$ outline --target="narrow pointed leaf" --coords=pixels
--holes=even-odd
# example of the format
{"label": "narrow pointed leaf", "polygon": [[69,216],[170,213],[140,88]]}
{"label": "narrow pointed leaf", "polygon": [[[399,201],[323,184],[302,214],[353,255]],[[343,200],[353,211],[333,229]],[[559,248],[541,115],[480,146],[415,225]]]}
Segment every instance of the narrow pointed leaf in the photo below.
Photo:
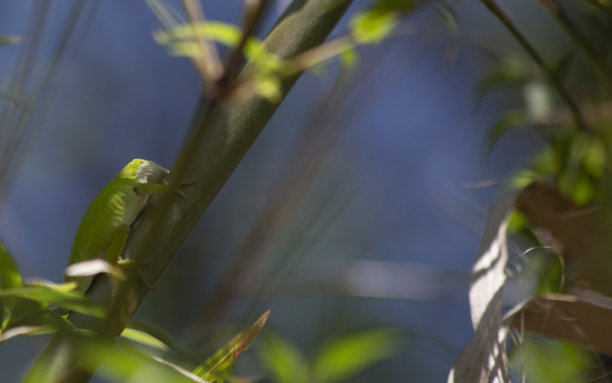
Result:
{"label": "narrow pointed leaf", "polygon": [[131,328],[127,328],[122,332],[121,336],[129,340],[163,351],[168,351],[169,349],[168,345],[152,335],[151,335],[146,332]]}
{"label": "narrow pointed leaf", "polygon": [[69,321],[53,310],[43,310],[40,303],[22,299],[18,303],[15,307],[14,312],[6,326],[0,334],[0,343],[15,337],[25,335],[36,335],[50,333],[60,330],[74,329],[74,327]]}
{"label": "narrow pointed leaf", "polygon": [[42,303],[45,305],[55,305],[73,311],[100,318],[104,316],[104,310],[102,306],[90,299],[72,291],[65,291],[71,284],[55,285],[48,285],[37,284],[33,285],[28,285],[21,287],[3,290],[0,291],[0,297],[14,297],[21,298]]}
{"label": "narrow pointed leaf", "polygon": [[0,243],[0,289],[7,289],[16,287],[20,287],[22,284],[22,279],[18,268],[16,263],[11,255],[5,247]]}
{"label": "narrow pointed leaf", "polygon": [[512,129],[525,124],[529,122],[526,114],[522,111],[511,111],[501,118],[497,122],[493,128],[489,133],[486,139],[485,148],[485,153],[489,154],[493,147],[499,140],[502,137],[506,134]]}
{"label": "narrow pointed leaf", "polygon": [[[22,280],[18,267],[12,256],[4,246],[0,242],[0,290],[8,289],[21,286]],[[5,303],[10,306],[14,306],[17,302],[17,298],[7,297],[9,298],[0,299],[0,328],[4,328],[10,317],[10,309],[5,307]]]}
{"label": "narrow pointed leaf", "polygon": [[194,374],[212,383],[222,383],[229,374],[233,363],[239,354],[247,349],[264,326],[271,311],[268,310],[251,326],[237,335],[202,364],[192,371]]}

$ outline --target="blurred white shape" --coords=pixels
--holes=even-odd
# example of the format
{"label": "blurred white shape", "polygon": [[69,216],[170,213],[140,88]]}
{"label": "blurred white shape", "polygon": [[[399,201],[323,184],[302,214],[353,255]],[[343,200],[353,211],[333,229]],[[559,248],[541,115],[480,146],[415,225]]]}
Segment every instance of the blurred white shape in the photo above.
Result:
{"label": "blurred white shape", "polygon": [[401,262],[386,262],[366,260],[350,262],[341,275],[341,280],[340,292],[347,295],[363,297],[429,300],[444,298],[457,299],[465,298],[467,286],[467,273],[446,272],[430,265]]}
{"label": "blurred white shape", "polygon": [[523,96],[525,100],[527,112],[529,116],[533,121],[540,122],[545,121],[549,119],[552,111],[552,101],[550,91],[545,83],[537,81],[533,81],[526,84],[523,88]]}

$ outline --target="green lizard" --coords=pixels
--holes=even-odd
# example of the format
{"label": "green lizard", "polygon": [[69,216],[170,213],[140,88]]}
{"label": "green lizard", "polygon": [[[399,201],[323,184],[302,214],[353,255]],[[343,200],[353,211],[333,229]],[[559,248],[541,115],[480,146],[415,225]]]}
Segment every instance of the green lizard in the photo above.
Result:
{"label": "green lizard", "polygon": [[[151,161],[140,159],[134,159],[125,166],[103,189],[95,198],[87,210],[79,225],[73,243],[69,261],[69,265],[101,257],[113,265],[118,263],[123,251],[132,225],[152,194],[167,192],[169,188],[167,181],[168,170]],[[89,289],[94,276],[66,276],[66,281],[73,281],[77,283],[77,291],[84,293]]]}

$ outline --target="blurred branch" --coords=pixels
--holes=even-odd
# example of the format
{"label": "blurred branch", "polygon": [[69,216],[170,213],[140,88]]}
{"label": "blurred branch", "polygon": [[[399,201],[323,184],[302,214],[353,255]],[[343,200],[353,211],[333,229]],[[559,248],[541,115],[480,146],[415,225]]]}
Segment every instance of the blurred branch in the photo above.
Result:
{"label": "blurred branch", "polygon": [[[200,103],[193,124],[194,133],[188,140],[183,150],[171,170],[171,187],[179,188],[186,180],[192,185],[182,188],[182,193],[169,193],[160,198],[152,200],[131,232],[126,248],[136,266],[126,270],[129,282],[121,284],[112,295],[112,301],[107,319],[102,323],[91,320],[85,323],[84,327],[94,330],[104,338],[114,338],[118,336],[209,205],[276,110],[279,105],[256,95],[240,98],[228,98]],[[336,25],[350,4],[352,0],[296,0],[290,5],[264,42],[265,48],[270,52],[284,58],[293,57],[322,43]],[[72,348],[67,339],[57,334],[31,372],[32,376],[51,365],[68,382],[86,382],[91,374],[78,368],[80,358],[76,349]],[[282,79],[281,98],[286,96],[301,74],[297,73]],[[236,79],[249,74],[249,63]]]}
{"label": "blurred branch", "polygon": [[586,0],[590,3],[599,8],[608,12],[612,12],[612,5],[611,5],[608,3],[606,3],[601,0]]}
{"label": "blurred branch", "polygon": [[216,84],[223,72],[223,67],[218,52],[214,43],[206,37],[205,33],[196,33],[196,26],[206,22],[203,10],[198,0],[182,0],[183,6],[187,14],[189,23],[193,29],[195,38],[198,42],[200,50],[199,57],[194,57],[193,62],[197,69],[204,84],[215,94],[216,92]]}
{"label": "blurred branch", "polygon": [[570,19],[567,14],[557,0],[538,0],[540,4],[550,12],[582,51],[605,80],[609,88],[612,90],[612,77],[602,62],[598,58],[595,50]]}
{"label": "blurred branch", "polygon": [[224,72],[219,81],[221,88],[234,76],[236,71],[239,66],[240,61],[243,57],[243,52],[249,37],[254,34],[254,33],[261,21],[265,10],[269,2],[268,0],[257,0],[253,1],[245,1],[246,10],[244,20],[242,27],[242,34],[240,40],[229,56],[224,68]]}
{"label": "blurred branch", "polygon": [[481,0],[484,5],[497,17],[545,74],[551,84],[556,90],[559,95],[568,106],[573,116],[573,118],[578,128],[584,131],[590,131],[578,106],[563,84],[553,70],[546,64],[544,60],[537,51],[522,34],[516,26],[508,14],[493,0]]}
{"label": "blurred branch", "polygon": [[[581,105],[581,108],[584,112],[586,122],[590,125],[600,123],[612,119],[612,102],[602,102],[604,103],[586,104]],[[539,119],[534,123],[543,124],[549,124],[553,125],[570,123],[572,119],[571,111],[567,107],[562,106],[553,109],[544,119]]]}

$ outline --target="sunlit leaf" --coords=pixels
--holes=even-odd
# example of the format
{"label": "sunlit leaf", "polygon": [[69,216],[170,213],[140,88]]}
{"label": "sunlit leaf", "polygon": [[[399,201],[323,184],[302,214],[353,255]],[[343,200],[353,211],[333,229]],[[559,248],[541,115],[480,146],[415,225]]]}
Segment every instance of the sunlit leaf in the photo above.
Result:
{"label": "sunlit leaf", "polygon": [[[12,256],[4,246],[0,242],[0,290],[8,289],[21,286],[22,280],[18,267]],[[10,316],[10,310],[5,306],[5,302],[10,306],[14,306],[17,301],[17,298],[11,297],[5,297],[4,299],[0,299],[0,310],[1,328],[4,328]]]}
{"label": "sunlit leaf", "polygon": [[16,287],[20,287],[22,284],[22,279],[18,268],[16,263],[11,255],[0,242],[0,289],[7,289]]}
{"label": "sunlit leaf", "polygon": [[513,211],[510,215],[508,222],[508,231],[511,232],[518,232],[525,228],[527,225],[527,221],[523,214],[518,211]]}
{"label": "sunlit leaf", "polygon": [[583,166],[588,173],[596,177],[601,177],[604,172],[607,158],[605,146],[601,140],[596,137],[592,137],[588,145],[588,148],[582,159]]}
{"label": "sunlit leaf", "polygon": [[97,258],[89,260],[72,264],[67,267],[65,271],[65,275],[69,277],[78,277],[93,276],[102,273],[107,274],[111,274],[115,277],[120,277],[123,275],[118,267],[111,264],[105,260],[100,258]]}
{"label": "sunlit leaf", "polygon": [[398,14],[396,12],[375,8],[368,11],[354,15],[350,22],[350,27],[352,36],[355,41],[362,44],[377,44],[388,36],[398,23],[400,19]]}
{"label": "sunlit leaf", "polygon": [[304,357],[296,347],[275,334],[266,333],[258,344],[257,350],[259,358],[265,367],[274,378],[274,381],[281,383],[310,383],[308,365]]}
{"label": "sunlit leaf", "polygon": [[[241,29],[234,25],[218,21],[209,21],[193,25],[188,23],[180,24],[167,31],[159,31],[154,33],[154,40],[161,45],[166,45],[169,49],[170,53],[174,55],[195,56],[199,54],[199,47],[198,38],[203,36],[210,40],[215,41],[230,47],[234,47],[238,45],[242,35]],[[255,37],[249,37],[244,48],[244,55],[248,58],[252,57],[258,53],[261,49],[261,41]]]}
{"label": "sunlit leaf", "polygon": [[280,101],[282,96],[281,87],[282,84],[280,78],[273,76],[258,76],[253,79],[253,87],[256,93],[272,102],[272,103],[276,103]]}
{"label": "sunlit leaf", "polygon": [[138,330],[131,328],[125,328],[121,334],[121,336],[127,339],[162,351],[166,351],[170,348],[166,344],[157,338],[143,331]]}
{"label": "sunlit leaf", "polygon": [[580,175],[573,184],[571,196],[574,201],[578,204],[583,205],[587,203],[593,199],[594,192],[591,180],[585,175]]}
{"label": "sunlit leaf", "polygon": [[176,352],[185,354],[186,352],[183,347],[174,340],[171,336],[167,334],[163,331],[149,324],[137,321],[130,321],[129,328],[145,333],[154,338],[155,338],[166,346],[166,348],[170,349]]}
{"label": "sunlit leaf", "polygon": [[340,338],[324,346],[317,354],[313,362],[313,374],[316,381],[333,383],[346,379],[374,363],[392,356],[398,352],[400,344],[398,340],[402,338],[396,331],[384,330],[374,330]]}
{"label": "sunlit leaf", "polygon": [[521,189],[529,185],[535,180],[541,179],[541,176],[537,173],[531,170],[526,169],[519,171],[511,177],[509,185],[509,190],[516,190]]}
{"label": "sunlit leaf", "polygon": [[359,58],[357,53],[355,49],[353,47],[342,52],[339,57],[340,57],[340,61],[342,65],[345,70],[349,70],[355,67]]}
{"label": "sunlit leaf", "polygon": [[252,343],[267,321],[270,311],[267,311],[251,326],[237,335],[193,371],[194,374],[212,383],[222,383],[231,371],[233,363],[240,353],[246,350]]}
{"label": "sunlit leaf", "polygon": [[100,304],[82,295],[71,291],[74,287],[74,282],[60,285],[42,284],[27,285],[17,288],[8,289],[0,291],[0,297],[16,297],[38,302],[44,305],[56,305],[67,309],[73,311],[96,317],[104,317],[104,309]]}
{"label": "sunlit leaf", "polygon": [[[96,370],[96,374],[110,381],[137,383],[159,382],[170,383],[208,383],[178,366],[159,358],[153,357],[134,348],[128,349],[118,347],[101,339],[76,333],[71,333],[57,343],[51,352],[56,353],[65,353],[65,358],[70,358],[69,353],[77,351],[79,358],[80,367],[92,373]],[[23,383],[53,383],[65,380],[66,371],[51,365],[44,365],[46,360],[42,359],[34,367]],[[69,342],[71,347],[67,347],[61,341]]]}
{"label": "sunlit leaf", "polygon": [[558,176],[557,180],[558,188],[564,194],[570,196],[575,203],[582,205],[588,202],[593,196],[594,191],[592,187],[591,182],[587,175],[577,168],[569,169]]}
{"label": "sunlit leaf", "polygon": [[0,333],[0,343],[4,342],[12,338],[20,336],[29,335],[39,335],[52,333],[58,330],[51,326],[42,326],[22,326],[12,327],[9,329]]}

